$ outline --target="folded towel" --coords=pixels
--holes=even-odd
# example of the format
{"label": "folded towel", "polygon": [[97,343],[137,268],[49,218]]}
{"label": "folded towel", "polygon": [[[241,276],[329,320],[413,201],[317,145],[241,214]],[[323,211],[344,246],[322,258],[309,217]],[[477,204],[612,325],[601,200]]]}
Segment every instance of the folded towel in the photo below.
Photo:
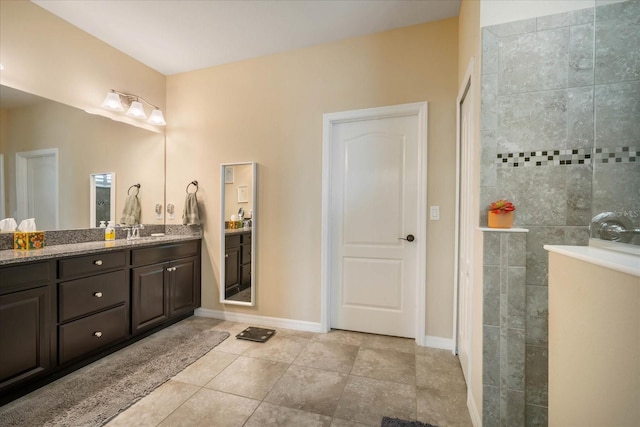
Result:
{"label": "folded towel", "polygon": [[196,193],[187,193],[184,206],[183,213],[183,225],[199,225],[200,223],[198,207]]}
{"label": "folded towel", "polygon": [[121,224],[129,226],[140,223],[141,208],[139,199],[138,199],[137,195],[129,195],[126,200],[125,204],[120,221],[120,225]]}

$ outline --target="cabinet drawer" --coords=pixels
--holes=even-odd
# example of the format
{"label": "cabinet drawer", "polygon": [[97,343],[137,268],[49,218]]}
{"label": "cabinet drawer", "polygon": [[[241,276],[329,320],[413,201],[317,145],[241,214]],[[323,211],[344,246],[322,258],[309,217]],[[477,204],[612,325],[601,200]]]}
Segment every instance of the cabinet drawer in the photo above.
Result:
{"label": "cabinet drawer", "polygon": [[128,305],[124,305],[59,326],[59,349],[60,363],[62,364],[99,349],[127,338],[129,326],[128,323]]}
{"label": "cabinet drawer", "polygon": [[60,260],[58,261],[59,271],[59,278],[63,279],[107,271],[112,269],[125,267],[126,263],[126,256],[125,251],[113,251],[115,252],[98,253],[79,257]]}
{"label": "cabinet drawer", "polygon": [[230,248],[240,246],[241,241],[241,237],[238,233],[233,235],[229,235],[225,236],[225,246],[226,248]]}
{"label": "cabinet drawer", "polygon": [[163,262],[185,257],[198,255],[199,240],[182,243],[178,243],[140,249],[136,249],[132,251],[132,265],[137,266],[145,265]]}
{"label": "cabinet drawer", "polygon": [[241,240],[242,244],[251,244],[252,236],[251,232],[249,232],[241,235]]}
{"label": "cabinet drawer", "polygon": [[42,262],[29,263],[12,266],[8,266],[0,268],[0,294],[6,293],[18,290],[41,286],[54,279],[55,275],[54,268],[55,264],[53,262],[46,261]]}
{"label": "cabinet drawer", "polygon": [[124,303],[128,303],[129,297],[129,286],[127,276],[124,270],[117,271],[66,282],[59,285],[59,321],[64,322],[74,318],[112,306]]}

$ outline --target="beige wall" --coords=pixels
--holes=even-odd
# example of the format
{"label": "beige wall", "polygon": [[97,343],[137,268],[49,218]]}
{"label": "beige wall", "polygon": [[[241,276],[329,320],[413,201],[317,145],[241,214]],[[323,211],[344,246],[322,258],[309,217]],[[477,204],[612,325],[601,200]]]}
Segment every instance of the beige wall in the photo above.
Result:
{"label": "beige wall", "polygon": [[[471,77],[474,114],[473,136],[474,144],[474,212],[480,212],[479,200],[480,196],[480,92],[481,58],[480,9],[480,2],[473,0],[462,0],[459,16],[458,73],[458,85],[462,85],[470,62],[473,61],[473,72]],[[480,425],[482,414],[482,346],[483,296],[482,263],[483,257],[482,232],[475,230],[473,236],[473,292],[472,296],[471,373],[469,388],[471,395],[470,411],[475,425]],[[479,224],[479,215],[475,215],[477,227]]]}
{"label": "beige wall", "polygon": [[[452,337],[454,192],[455,188],[455,99],[457,88],[457,22],[456,18],[440,21],[168,77],[167,82],[167,112],[171,118],[167,130],[167,200],[182,208],[184,187],[190,180],[197,179],[201,184],[205,239],[203,255],[203,307],[314,322],[320,322],[321,179],[322,113],[422,101],[429,101],[429,123],[428,204],[441,206],[441,221],[428,221],[427,298],[427,335]],[[218,303],[219,243],[219,163],[258,161],[257,304],[255,308],[223,306]]]}
{"label": "beige wall", "polygon": [[605,426],[630,427],[640,425],[640,278],[554,253],[549,253],[549,425],[560,427]]}
{"label": "beige wall", "polygon": [[[112,116],[105,110],[100,111],[99,107],[109,89],[127,91],[140,95],[164,108],[165,102],[165,76],[155,71],[34,4],[28,1],[18,0],[14,1],[0,1],[0,61],[5,69],[0,72],[0,83],[18,89],[85,110],[92,110],[107,117]],[[164,150],[164,136],[129,128],[116,136],[109,127],[110,121],[94,116],[93,120],[102,119],[100,131],[88,132],[81,150],[75,150],[69,154],[73,167],[61,162],[61,174],[72,174],[88,187],[88,171],[93,169],[83,167],[94,165],[92,154],[110,148],[108,156],[116,156],[123,162],[122,171],[117,177],[120,188],[133,180],[139,181],[147,189],[156,188],[144,203],[162,203],[164,187],[162,170],[164,159],[157,165],[161,172],[150,173],[140,166],[140,156],[129,150],[117,147],[117,140],[122,139],[134,143],[139,140],[144,144],[151,140],[156,141],[147,156],[156,156],[157,146]],[[155,222],[155,216],[145,215],[145,222]],[[9,160],[5,156],[5,175],[9,173],[6,166]],[[65,134],[64,126],[59,126],[60,135]],[[87,116],[84,112],[75,114]]]}
{"label": "beige wall", "polygon": [[4,1],[0,2],[0,61],[4,68],[0,74],[0,83],[18,89],[85,110],[91,110],[99,114],[138,124],[138,122],[121,114],[115,115],[99,108],[107,92],[112,89],[136,94],[165,109],[165,76],[157,72],[34,4],[25,0]]}

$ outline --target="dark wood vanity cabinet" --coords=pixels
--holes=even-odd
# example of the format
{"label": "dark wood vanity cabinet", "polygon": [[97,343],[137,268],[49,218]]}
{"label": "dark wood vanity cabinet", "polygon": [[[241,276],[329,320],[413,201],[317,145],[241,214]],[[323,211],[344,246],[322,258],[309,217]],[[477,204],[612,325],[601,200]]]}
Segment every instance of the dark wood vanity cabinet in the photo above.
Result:
{"label": "dark wood vanity cabinet", "polygon": [[56,351],[55,332],[55,264],[52,260],[24,265],[11,266],[0,268],[0,390],[15,388],[20,384],[48,374],[56,363],[55,356]]}
{"label": "dark wood vanity cabinet", "polygon": [[133,248],[127,248],[50,260],[0,266],[0,404],[27,388],[80,366],[102,355],[116,350],[145,335],[190,315],[200,304],[200,239]]}
{"label": "dark wood vanity cabinet", "polygon": [[198,240],[189,242],[153,248],[146,248],[132,251],[132,264],[136,267],[132,268],[132,333],[136,334],[143,331],[190,312],[200,305],[200,245]]}
{"label": "dark wood vanity cabinet", "polygon": [[227,298],[251,286],[251,231],[243,231],[241,232],[234,232],[225,236],[225,297]]}

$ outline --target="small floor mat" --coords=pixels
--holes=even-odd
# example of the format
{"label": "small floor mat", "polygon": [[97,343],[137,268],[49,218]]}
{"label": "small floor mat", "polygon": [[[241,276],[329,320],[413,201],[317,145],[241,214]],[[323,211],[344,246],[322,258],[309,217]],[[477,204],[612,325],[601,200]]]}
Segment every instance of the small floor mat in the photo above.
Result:
{"label": "small floor mat", "polygon": [[381,424],[381,427],[438,427],[436,426],[418,421],[408,421],[395,418],[383,417]]}
{"label": "small floor mat", "polygon": [[265,342],[274,335],[276,331],[272,329],[268,329],[255,327],[249,327],[244,330],[235,336],[238,339],[243,339],[258,342]]}

